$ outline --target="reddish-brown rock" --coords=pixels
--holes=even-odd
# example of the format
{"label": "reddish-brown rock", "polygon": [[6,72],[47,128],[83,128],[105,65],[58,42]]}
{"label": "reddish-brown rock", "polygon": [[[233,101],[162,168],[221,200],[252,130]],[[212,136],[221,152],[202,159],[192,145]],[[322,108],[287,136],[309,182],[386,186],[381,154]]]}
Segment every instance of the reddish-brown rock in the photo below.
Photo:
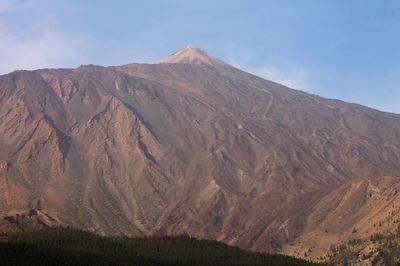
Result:
{"label": "reddish-brown rock", "polygon": [[10,165],[8,161],[4,161],[0,163],[0,170],[3,174],[7,174],[9,169]]}
{"label": "reddish-brown rock", "polygon": [[[312,230],[325,230],[325,226],[337,233],[327,242],[345,238],[350,229],[368,219],[370,210],[383,213],[389,210],[369,208],[366,202],[384,202],[383,198],[366,198],[376,186],[373,180],[385,179],[385,186],[397,184],[400,173],[400,116],[337,100],[330,100],[291,89],[238,70],[193,47],[187,47],[157,64],[134,64],[116,67],[84,66],[74,69],[18,71],[0,77],[0,161],[9,161],[7,177],[0,173],[0,214],[5,215],[14,211],[38,209],[67,224],[102,234],[188,234],[201,238],[217,239],[231,244],[263,251],[292,251],[288,245],[303,237],[305,241],[316,241]],[[338,216],[346,219],[335,225]]]}

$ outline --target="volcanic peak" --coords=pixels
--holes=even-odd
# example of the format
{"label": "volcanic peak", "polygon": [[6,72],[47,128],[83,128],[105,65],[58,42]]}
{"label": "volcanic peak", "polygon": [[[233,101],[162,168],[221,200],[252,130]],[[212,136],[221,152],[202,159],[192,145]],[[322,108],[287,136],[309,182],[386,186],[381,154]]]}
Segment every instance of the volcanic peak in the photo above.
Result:
{"label": "volcanic peak", "polygon": [[165,64],[166,63],[172,64],[175,63],[198,64],[219,65],[223,64],[223,62],[209,55],[204,51],[198,48],[191,45],[188,45],[183,48],[179,50],[167,57],[158,61],[157,63]]}

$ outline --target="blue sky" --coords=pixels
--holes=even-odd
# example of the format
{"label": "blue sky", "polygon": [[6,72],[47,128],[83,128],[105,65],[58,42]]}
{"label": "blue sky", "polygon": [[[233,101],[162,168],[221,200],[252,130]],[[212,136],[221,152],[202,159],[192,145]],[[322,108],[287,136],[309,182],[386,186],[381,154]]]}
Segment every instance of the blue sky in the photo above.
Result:
{"label": "blue sky", "polygon": [[6,73],[16,69],[31,69],[49,67],[74,67],[84,64],[116,65],[135,62],[153,62],[188,44],[194,45],[225,61],[245,70],[292,87],[330,98],[337,98],[366,105],[386,111],[400,113],[400,0],[306,0],[300,1],[236,0],[212,0],[192,1],[174,0],[120,1],[91,0],[0,0],[0,73]]}

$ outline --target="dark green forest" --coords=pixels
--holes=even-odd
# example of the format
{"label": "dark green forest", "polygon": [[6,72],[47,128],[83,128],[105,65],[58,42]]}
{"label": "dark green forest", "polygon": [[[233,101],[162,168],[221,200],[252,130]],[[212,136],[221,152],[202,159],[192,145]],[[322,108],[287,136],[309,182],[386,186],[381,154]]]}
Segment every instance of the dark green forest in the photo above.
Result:
{"label": "dark green forest", "polygon": [[73,229],[56,228],[28,231],[23,233],[2,235],[0,243],[0,265],[167,265],[276,265],[320,265],[282,255],[268,255],[244,250],[214,241],[206,240],[199,240],[187,236],[131,238],[123,237],[104,237]]}

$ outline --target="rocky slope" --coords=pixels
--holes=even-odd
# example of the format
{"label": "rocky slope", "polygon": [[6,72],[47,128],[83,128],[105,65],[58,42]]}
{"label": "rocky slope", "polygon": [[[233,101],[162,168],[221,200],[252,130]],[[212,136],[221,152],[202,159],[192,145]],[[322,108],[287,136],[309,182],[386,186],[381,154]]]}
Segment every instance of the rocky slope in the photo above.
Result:
{"label": "rocky slope", "polygon": [[333,243],[351,238],[353,229],[367,226],[368,222],[386,218],[397,206],[397,186],[400,174],[400,115],[381,112],[362,106],[324,98],[291,89],[238,70],[190,45],[156,64],[132,64],[118,67],[82,66],[76,69],[47,69],[32,71],[17,71],[0,77],[0,216],[37,209],[67,224],[102,234],[187,234],[200,238],[208,238],[251,249],[269,252],[281,251],[303,255],[303,250],[318,245],[319,249],[312,258],[323,255]]}

